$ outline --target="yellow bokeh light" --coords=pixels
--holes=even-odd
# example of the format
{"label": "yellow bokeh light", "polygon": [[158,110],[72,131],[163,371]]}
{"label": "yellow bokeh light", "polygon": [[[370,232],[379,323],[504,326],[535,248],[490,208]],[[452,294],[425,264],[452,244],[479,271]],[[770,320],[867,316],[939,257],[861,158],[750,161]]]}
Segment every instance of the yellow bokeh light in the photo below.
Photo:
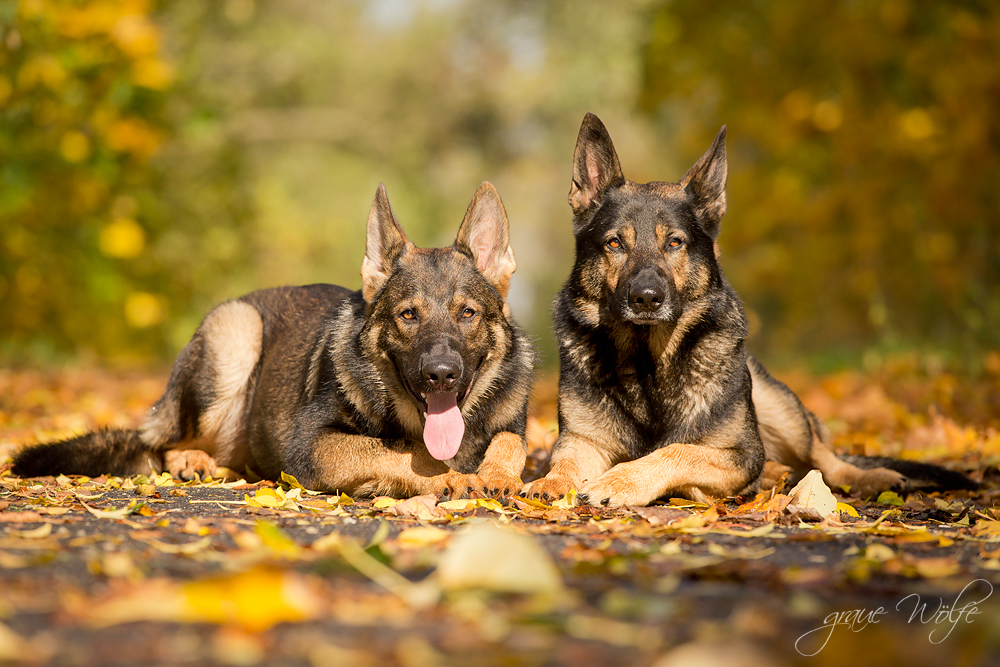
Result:
{"label": "yellow bokeh light", "polygon": [[145,230],[132,218],[118,218],[101,230],[99,238],[99,248],[102,254],[108,257],[124,259],[134,258],[140,255],[145,247]]}
{"label": "yellow bokeh light", "polygon": [[166,310],[163,299],[160,295],[138,291],[128,294],[125,301],[124,308],[126,321],[130,326],[141,329],[153,326],[163,321]]}
{"label": "yellow bokeh light", "polygon": [[60,142],[60,154],[66,161],[74,164],[82,162],[90,156],[90,142],[86,135],[81,132],[73,130],[65,133]]}
{"label": "yellow bokeh light", "polygon": [[843,118],[842,111],[839,104],[831,100],[825,100],[817,104],[813,112],[813,122],[817,129],[826,132],[830,132],[838,128],[842,124]]}
{"label": "yellow bokeh light", "polygon": [[935,127],[934,122],[931,116],[926,110],[919,108],[915,108],[901,114],[899,121],[899,126],[902,133],[905,137],[911,140],[922,140],[931,137],[935,132]]}

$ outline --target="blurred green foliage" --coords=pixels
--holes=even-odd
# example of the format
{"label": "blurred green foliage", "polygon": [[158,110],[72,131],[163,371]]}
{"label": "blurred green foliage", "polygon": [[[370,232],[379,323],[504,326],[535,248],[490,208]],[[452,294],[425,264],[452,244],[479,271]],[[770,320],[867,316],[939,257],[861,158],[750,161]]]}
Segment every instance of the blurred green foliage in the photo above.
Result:
{"label": "blurred green foliage", "polygon": [[770,358],[920,346],[973,353],[1000,346],[1000,238],[996,227],[1000,14],[992,4],[918,2],[708,3],[640,0],[612,3],[443,0],[226,0],[211,3],[128,0],[0,0],[0,362],[6,365],[78,357],[115,364],[170,360],[212,304],[255,288],[323,280],[358,287],[367,213],[378,182],[385,182],[398,218],[417,245],[449,244],[479,182],[493,180],[507,205],[518,264],[511,295],[514,312],[539,340],[548,363],[554,363],[547,305],[568,273],[572,250],[567,193],[573,144],[584,112],[595,111],[608,125],[629,179],[677,180],[725,122],[729,127],[729,210],[721,239],[726,274],[747,303],[755,331],[751,347]]}

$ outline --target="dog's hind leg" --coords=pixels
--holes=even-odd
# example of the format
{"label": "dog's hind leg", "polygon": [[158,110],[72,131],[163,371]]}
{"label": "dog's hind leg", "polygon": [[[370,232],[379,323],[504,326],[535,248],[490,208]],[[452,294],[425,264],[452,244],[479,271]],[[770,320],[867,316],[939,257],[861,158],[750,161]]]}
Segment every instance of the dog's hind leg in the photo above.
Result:
{"label": "dog's hind leg", "polygon": [[260,314],[254,306],[242,301],[229,301],[212,310],[175,362],[166,391],[153,408],[140,429],[140,437],[149,447],[159,450],[178,450],[164,455],[164,465],[173,476],[191,480],[196,472],[202,475],[213,474],[216,463],[241,470],[250,460],[247,441],[247,409],[262,348],[263,324]]}
{"label": "dog's hind leg", "polygon": [[814,436],[811,449],[811,464],[820,470],[826,483],[833,487],[848,487],[851,493],[859,493],[863,497],[874,497],[887,490],[906,487],[907,479],[902,473],[882,467],[878,467],[866,470],[841,459],[824,443],[819,438]]}

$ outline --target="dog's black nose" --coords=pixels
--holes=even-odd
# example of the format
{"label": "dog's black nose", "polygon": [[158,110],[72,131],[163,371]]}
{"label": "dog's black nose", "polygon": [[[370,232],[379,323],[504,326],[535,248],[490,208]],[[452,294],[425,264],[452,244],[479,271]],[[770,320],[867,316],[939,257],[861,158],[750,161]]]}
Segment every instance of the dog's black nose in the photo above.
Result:
{"label": "dog's black nose", "polygon": [[446,357],[436,357],[427,359],[421,368],[421,375],[428,389],[436,391],[454,391],[462,373],[462,367],[459,359]]}
{"label": "dog's black nose", "polygon": [[630,306],[635,313],[651,313],[660,309],[664,302],[666,290],[663,279],[658,274],[644,270],[630,283],[629,300]]}

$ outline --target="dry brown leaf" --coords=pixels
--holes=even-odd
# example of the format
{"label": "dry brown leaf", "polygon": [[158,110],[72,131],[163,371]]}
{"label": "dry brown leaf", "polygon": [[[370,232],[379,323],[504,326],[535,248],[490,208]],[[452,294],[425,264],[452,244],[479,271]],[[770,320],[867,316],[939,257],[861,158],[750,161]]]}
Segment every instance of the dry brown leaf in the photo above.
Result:
{"label": "dry brown leaf", "polygon": [[425,494],[427,495],[415,496],[386,508],[385,513],[405,518],[409,518],[427,521],[438,517],[445,516],[446,512],[437,507],[437,497],[432,494]]}

